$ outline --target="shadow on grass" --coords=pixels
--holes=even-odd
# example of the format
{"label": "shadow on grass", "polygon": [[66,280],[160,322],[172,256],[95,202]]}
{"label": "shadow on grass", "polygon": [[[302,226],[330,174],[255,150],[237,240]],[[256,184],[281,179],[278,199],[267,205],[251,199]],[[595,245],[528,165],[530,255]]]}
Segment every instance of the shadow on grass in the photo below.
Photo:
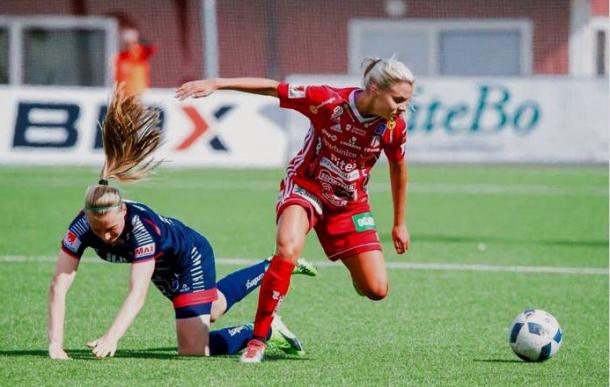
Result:
{"label": "shadow on grass", "polygon": [[[605,248],[608,246],[608,240],[542,240],[504,237],[482,236],[465,236],[453,235],[431,234],[415,234],[410,237],[415,241],[434,242],[457,243],[496,243],[530,245],[561,246]],[[383,242],[391,242],[392,240],[390,233],[381,233],[380,237]]]}
{"label": "shadow on grass", "polygon": [[[183,360],[198,359],[201,357],[178,356],[176,347],[162,347],[158,348],[152,348],[132,350],[128,349],[118,349],[114,356],[116,358],[137,358],[162,359]],[[24,356],[48,358],[48,352],[44,350],[5,350],[0,352],[0,356]],[[70,358],[77,360],[98,360],[89,349],[66,349],[65,351]],[[296,360],[307,361],[311,359],[272,353],[265,355],[265,361],[273,361]],[[232,355],[226,355],[212,356],[216,359],[229,358],[237,359],[237,354]]]}
{"label": "shadow on grass", "polygon": [[529,364],[526,362],[521,360],[513,359],[473,359],[473,362],[493,363],[516,363]]}
{"label": "shadow on grass", "polygon": [[[114,358],[139,358],[162,359],[182,359],[184,358],[177,355],[176,348],[153,348],[149,349],[141,349],[137,350],[119,349],[115,354]],[[4,351],[0,351],[0,356],[19,356],[48,357],[48,352],[44,350],[6,350]],[[66,353],[73,359],[84,360],[98,360],[89,349],[65,349]]]}

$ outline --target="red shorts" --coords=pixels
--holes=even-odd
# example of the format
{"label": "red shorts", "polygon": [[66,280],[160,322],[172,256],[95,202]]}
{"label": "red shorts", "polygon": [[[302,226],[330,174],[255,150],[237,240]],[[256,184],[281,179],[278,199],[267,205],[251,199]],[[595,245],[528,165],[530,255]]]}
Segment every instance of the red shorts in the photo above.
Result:
{"label": "red shorts", "polygon": [[374,219],[368,203],[362,203],[340,208],[332,208],[326,205],[312,193],[293,183],[286,185],[282,184],[276,208],[277,221],[284,209],[291,205],[298,205],[304,208],[307,212],[310,228],[314,228],[321,244],[328,258],[333,262],[363,252],[375,250],[382,250]]}

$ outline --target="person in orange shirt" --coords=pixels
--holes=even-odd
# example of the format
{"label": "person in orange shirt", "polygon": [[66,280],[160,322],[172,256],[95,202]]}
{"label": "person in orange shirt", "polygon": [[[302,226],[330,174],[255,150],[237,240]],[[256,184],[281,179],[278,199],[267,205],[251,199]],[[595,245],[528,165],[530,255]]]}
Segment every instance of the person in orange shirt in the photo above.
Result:
{"label": "person in orange shirt", "polygon": [[123,48],[117,56],[115,63],[115,81],[118,83],[125,82],[125,93],[128,95],[138,95],[144,92],[150,85],[150,67],[149,58],[156,53],[157,49],[156,45],[151,45],[142,43],[139,38],[139,31],[133,28],[127,28],[122,31],[121,36]]}

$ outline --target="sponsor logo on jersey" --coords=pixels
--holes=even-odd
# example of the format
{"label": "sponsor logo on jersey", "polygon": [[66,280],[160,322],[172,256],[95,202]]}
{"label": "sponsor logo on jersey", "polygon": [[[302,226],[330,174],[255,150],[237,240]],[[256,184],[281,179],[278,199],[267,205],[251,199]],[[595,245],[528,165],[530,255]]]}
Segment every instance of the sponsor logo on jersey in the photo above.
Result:
{"label": "sponsor logo on jersey", "polygon": [[338,197],[331,192],[324,191],[322,194],[331,204],[337,207],[342,207],[346,205],[347,205],[348,201],[344,199],[342,199]]}
{"label": "sponsor logo on jersey", "polygon": [[338,133],[342,133],[343,132],[340,124],[335,124],[330,127],[331,130]]}
{"label": "sponsor logo on jersey", "polygon": [[317,114],[319,111],[319,109],[335,101],[335,97],[332,97],[328,99],[317,105],[310,105],[309,109],[313,114]]}
{"label": "sponsor logo on jersey", "polygon": [[340,117],[343,115],[344,111],[343,107],[339,106],[335,106],[335,108],[334,108],[331,116],[331,120],[337,123],[341,122],[340,121]]}
{"label": "sponsor logo on jersey", "polygon": [[344,158],[339,157],[334,154],[330,153],[330,160],[338,167],[343,171],[350,172],[356,168],[356,163],[354,162],[346,162]]}
{"label": "sponsor logo on jersey", "polygon": [[135,250],[135,254],[134,254],[136,259],[139,258],[150,256],[155,254],[155,248],[156,250],[155,243],[153,242],[136,248]]}
{"label": "sponsor logo on jersey", "polygon": [[63,241],[65,246],[66,247],[71,251],[75,253],[77,253],[79,248],[81,244],[80,240],[76,234],[69,230],[68,230]]}
{"label": "sponsor logo on jersey", "polygon": [[393,130],[396,126],[396,121],[393,119],[392,119],[387,122],[387,126],[389,130]]}
{"label": "sponsor logo on jersey", "polygon": [[295,99],[304,98],[306,94],[306,87],[301,85],[289,85],[288,88],[288,98],[291,99]]}
{"label": "sponsor logo on jersey", "polygon": [[352,217],[353,222],[357,232],[362,232],[368,230],[372,230],[376,229],[376,226],[374,218],[372,214],[368,212],[364,213],[358,214]]}
{"label": "sponsor logo on jersey", "polygon": [[302,197],[314,206],[314,208],[318,214],[322,214],[322,204],[318,198],[310,192],[295,184],[291,192]]}
{"label": "sponsor logo on jersey", "polygon": [[349,193],[349,197],[353,197],[356,189],[354,184],[347,184],[339,179],[336,178],[328,173],[325,173],[325,171],[321,171],[318,175],[317,180],[328,183],[335,187],[338,187]]}
{"label": "sponsor logo on jersey", "polygon": [[363,148],[361,146],[357,145],[357,139],[356,137],[352,137],[347,141],[341,141],[340,144],[341,144],[355,150],[359,151]]}
{"label": "sponsor logo on jersey", "polygon": [[331,133],[326,129],[322,129],[322,134],[324,135],[332,141],[334,142],[337,141],[337,137],[336,135]]}
{"label": "sponsor logo on jersey", "polygon": [[341,148],[324,137],[322,137],[322,143],[331,151],[341,156],[352,159],[356,159],[359,155],[357,154],[348,150],[344,149]]}
{"label": "sponsor logo on jersey", "polygon": [[383,136],[387,128],[387,126],[385,123],[381,123],[375,130],[375,135],[378,136]]}
{"label": "sponsor logo on jersey", "polygon": [[[343,179],[349,182],[355,181],[360,178],[360,174],[359,170],[351,170],[356,166],[352,163],[346,163],[343,160],[343,169],[336,165],[332,161],[325,157],[320,160],[320,166],[325,168],[333,172],[338,175]],[[344,170],[348,170],[348,168],[352,172],[344,172]]]}
{"label": "sponsor logo on jersey", "polygon": [[346,131],[351,132],[359,136],[365,136],[367,135],[367,131],[365,130],[349,124],[347,124],[346,127]]}

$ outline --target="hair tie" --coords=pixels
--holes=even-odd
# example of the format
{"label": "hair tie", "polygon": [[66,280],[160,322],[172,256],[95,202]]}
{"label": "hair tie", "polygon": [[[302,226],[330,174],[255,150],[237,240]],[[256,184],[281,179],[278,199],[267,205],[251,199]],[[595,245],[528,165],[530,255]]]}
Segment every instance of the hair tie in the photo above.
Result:
{"label": "hair tie", "polygon": [[365,76],[380,62],[383,60],[380,58],[373,60],[367,67],[365,70],[364,75]]}
{"label": "hair tie", "polygon": [[108,186],[108,180],[104,179],[100,179],[98,182],[99,186],[100,185]]}

